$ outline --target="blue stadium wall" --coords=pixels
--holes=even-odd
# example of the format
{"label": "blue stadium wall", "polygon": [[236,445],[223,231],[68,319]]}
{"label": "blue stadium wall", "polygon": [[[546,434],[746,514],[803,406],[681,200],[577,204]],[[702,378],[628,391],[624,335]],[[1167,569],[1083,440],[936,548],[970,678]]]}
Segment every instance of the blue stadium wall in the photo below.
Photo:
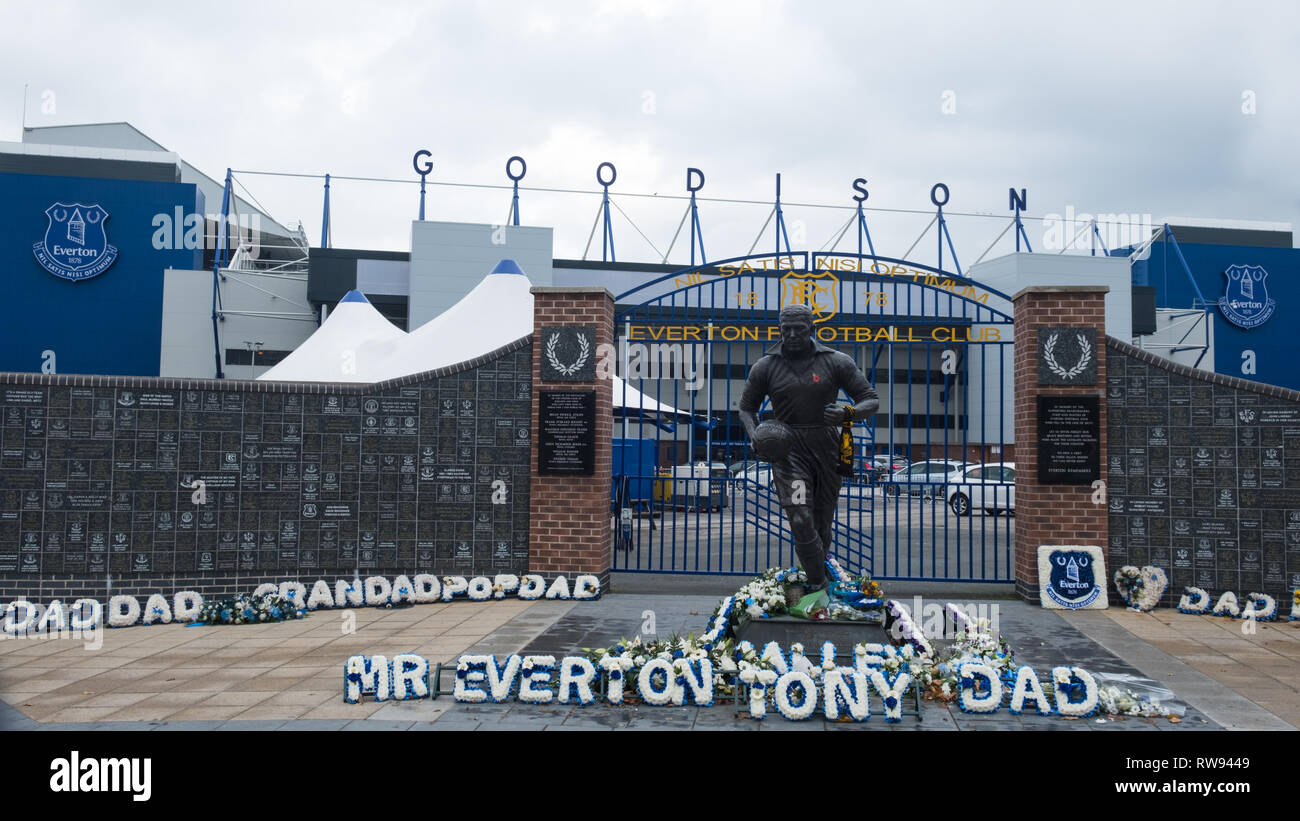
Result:
{"label": "blue stadium wall", "polygon": [[[155,376],[159,374],[164,270],[168,268],[193,269],[202,265],[202,249],[154,248],[154,216],[165,213],[173,221],[177,207],[185,214],[204,213],[204,197],[194,184],[0,173],[0,272],[3,276],[5,309],[0,337],[0,371],[39,372],[47,358],[43,352],[54,351],[57,373]],[[108,242],[119,250],[117,260],[103,274],[76,283],[51,274],[38,263],[32,247],[43,240],[49,223],[45,211],[56,202],[100,205],[109,215],[105,222]],[[196,328],[195,333],[211,333],[210,329]]]}
{"label": "blue stadium wall", "polygon": [[[1228,282],[1225,270],[1234,265],[1260,266],[1269,273],[1264,282],[1269,297],[1277,302],[1273,315],[1257,327],[1246,329],[1229,322],[1216,304],[1211,311],[1214,321],[1214,362],[1201,362],[1200,368],[1226,375],[1300,390],[1300,337],[1297,333],[1297,318],[1300,314],[1300,250],[1295,249],[1179,242],[1179,247],[1205,300],[1215,304],[1224,295]],[[1156,241],[1151,247],[1150,258],[1133,264],[1133,284],[1155,286],[1158,306],[1162,308],[1191,308],[1197,295],[1171,245]],[[1243,372],[1244,353],[1254,352],[1255,373]],[[1194,331],[1188,342],[1194,344],[1199,338]]]}

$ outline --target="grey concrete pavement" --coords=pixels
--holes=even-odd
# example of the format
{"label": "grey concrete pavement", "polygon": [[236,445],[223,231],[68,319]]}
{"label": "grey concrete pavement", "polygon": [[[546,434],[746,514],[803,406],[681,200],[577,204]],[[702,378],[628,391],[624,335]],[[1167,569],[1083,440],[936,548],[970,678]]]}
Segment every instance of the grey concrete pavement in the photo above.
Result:
{"label": "grey concrete pavement", "polygon": [[[1154,645],[1162,636],[1144,636],[1150,622],[1130,623],[1129,611],[1060,614],[1008,598],[979,598],[997,611],[1000,629],[1016,651],[1018,660],[1041,670],[1066,661],[1104,675],[1117,675],[1167,688],[1188,708],[1180,723],[1146,718],[1072,720],[1026,714],[967,715],[941,702],[925,701],[921,720],[906,716],[901,724],[885,724],[877,714],[864,724],[834,724],[818,715],[807,722],[789,722],[773,712],[759,723],[720,698],[712,708],[590,705],[458,704],[449,697],[407,702],[345,704],[342,699],[342,663],[349,654],[413,650],[445,662],[462,652],[570,654],[589,647],[609,646],[625,636],[700,633],[720,596],[736,589],[736,579],[706,578],[689,584],[681,577],[615,577],[612,592],[594,602],[507,603],[424,605],[400,611],[357,611],[363,624],[355,636],[340,636],[333,612],[315,614],[289,631],[276,632],[286,624],[202,629],[143,627],[110,632],[115,643],[104,648],[116,661],[64,647],[7,644],[0,659],[0,728],[18,730],[252,730],[627,731],[631,730],[750,731],[965,731],[969,730],[1148,731],[1183,732],[1207,729],[1290,729],[1293,725],[1249,697]],[[1268,696],[1276,699],[1290,663],[1294,681],[1300,678],[1300,662],[1289,657],[1297,631],[1274,636],[1264,668],[1273,672]],[[901,585],[886,588],[898,598],[922,595],[929,601],[976,601],[943,585]],[[1263,651],[1229,645],[1210,631],[1223,629],[1215,624],[1195,628],[1234,654]],[[149,667],[144,678],[125,674],[140,663]],[[1166,622],[1192,629],[1173,619],[1201,617],[1162,614]],[[290,652],[266,653],[297,638]],[[690,587],[690,593],[666,592],[665,588]]]}

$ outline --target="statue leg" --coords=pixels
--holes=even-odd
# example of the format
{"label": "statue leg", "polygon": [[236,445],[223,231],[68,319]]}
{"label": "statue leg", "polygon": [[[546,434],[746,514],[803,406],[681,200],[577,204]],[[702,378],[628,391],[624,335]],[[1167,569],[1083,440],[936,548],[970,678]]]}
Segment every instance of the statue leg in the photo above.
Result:
{"label": "statue leg", "polygon": [[810,589],[818,589],[826,583],[825,564],[825,551],[822,539],[816,530],[812,509],[805,504],[788,507],[787,512],[795,542],[795,551],[801,566],[808,576]]}
{"label": "statue leg", "polygon": [[816,499],[813,509],[814,525],[828,555],[832,552],[833,542],[833,525],[838,504],[841,483],[837,474],[833,477],[819,476]]}
{"label": "statue leg", "polygon": [[818,532],[819,538],[823,546],[824,555],[828,555],[832,552],[833,542],[832,524],[833,522],[833,509],[832,516],[824,518],[818,515]]}
{"label": "statue leg", "polygon": [[788,458],[772,462],[773,482],[789,524],[795,544],[795,551],[801,566],[808,575],[811,586],[816,587],[825,582],[825,551],[813,511],[814,495],[813,477],[806,460],[798,452],[792,452]]}
{"label": "statue leg", "polygon": [[839,495],[843,479],[838,473],[839,445],[838,434],[819,438],[816,443],[820,452],[810,465],[815,469],[812,513],[815,527],[822,543],[825,555],[831,555],[833,544],[833,524],[839,500]]}

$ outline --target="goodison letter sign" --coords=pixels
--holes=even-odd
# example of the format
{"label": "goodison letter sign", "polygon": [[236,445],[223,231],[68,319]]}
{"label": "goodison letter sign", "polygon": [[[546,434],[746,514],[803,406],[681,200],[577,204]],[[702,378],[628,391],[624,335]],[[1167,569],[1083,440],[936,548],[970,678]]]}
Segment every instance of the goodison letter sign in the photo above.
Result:
{"label": "goodison letter sign", "polygon": [[97,204],[68,204],[57,202],[46,209],[48,225],[44,238],[33,246],[33,252],[38,263],[46,270],[55,276],[75,282],[92,278],[102,273],[112,266],[118,256],[118,248],[109,244],[105,224],[110,214]]}

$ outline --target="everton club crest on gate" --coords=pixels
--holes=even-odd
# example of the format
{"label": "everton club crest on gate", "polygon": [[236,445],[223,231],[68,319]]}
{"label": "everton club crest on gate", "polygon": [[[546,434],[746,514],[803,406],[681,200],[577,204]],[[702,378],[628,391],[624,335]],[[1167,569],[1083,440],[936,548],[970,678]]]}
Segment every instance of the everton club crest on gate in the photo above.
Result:
{"label": "everton club crest on gate", "polygon": [[1265,281],[1268,274],[1262,266],[1234,265],[1226,269],[1225,274],[1228,280],[1224,296],[1219,299],[1218,304],[1221,312],[1227,320],[1240,327],[1249,329],[1259,326],[1271,316],[1276,306],[1275,300],[1269,298]]}
{"label": "everton club crest on gate", "polygon": [[94,277],[106,271],[116,260],[118,249],[108,243],[105,224],[110,214],[97,204],[67,204],[59,202],[52,205],[46,210],[48,225],[44,239],[32,247],[38,263],[51,274],[72,281],[80,281]]}
{"label": "everton club crest on gate", "polygon": [[826,322],[838,313],[838,278],[828,270],[813,271],[793,271],[783,276],[780,303],[780,307],[798,304],[807,304],[812,311],[814,324]]}

